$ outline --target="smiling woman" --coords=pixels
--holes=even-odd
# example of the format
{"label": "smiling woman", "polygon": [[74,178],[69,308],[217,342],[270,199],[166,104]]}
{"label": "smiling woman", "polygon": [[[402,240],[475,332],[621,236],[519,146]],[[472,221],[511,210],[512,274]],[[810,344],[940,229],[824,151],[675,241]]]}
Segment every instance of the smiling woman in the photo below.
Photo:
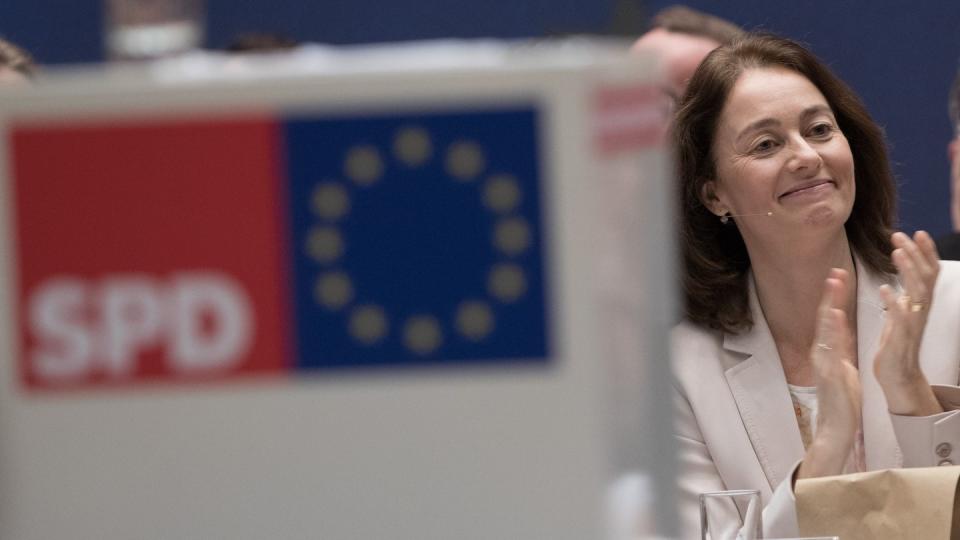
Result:
{"label": "smiling woman", "polygon": [[682,472],[679,481],[686,538],[696,530],[699,493],[735,489],[759,489],[765,504],[764,523],[768,536],[794,536],[798,533],[793,498],[794,479],[903,466],[934,465],[951,459],[935,451],[960,445],[960,387],[960,264],[941,263],[928,234],[892,234],[895,191],[882,132],[850,89],[800,44],[770,35],[751,35],[714,51],[700,64],[679,106],[675,128],[681,191],[686,319],[674,332],[673,360],[677,380],[677,434]]}
{"label": "smiling woman", "polygon": [[[850,214],[853,204],[855,186],[851,150],[824,96],[808,79],[790,70],[775,68],[757,68],[744,73],[733,89],[723,110],[714,142],[716,176],[729,181],[710,180],[704,184],[702,196],[715,213],[745,214],[769,208],[781,219],[772,221],[743,220],[740,224],[740,233],[769,246],[765,251],[775,251],[781,242],[784,227],[794,227],[799,223],[826,226],[835,221],[842,224]],[[813,236],[817,229],[808,229]]]}

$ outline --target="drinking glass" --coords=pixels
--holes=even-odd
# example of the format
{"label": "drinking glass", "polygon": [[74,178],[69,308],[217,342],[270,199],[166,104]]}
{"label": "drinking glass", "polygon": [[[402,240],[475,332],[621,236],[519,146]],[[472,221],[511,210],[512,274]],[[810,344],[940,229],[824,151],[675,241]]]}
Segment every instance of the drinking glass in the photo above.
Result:
{"label": "drinking glass", "polygon": [[955,136],[960,138],[960,68],[956,75],[950,91],[948,103],[948,109],[949,115],[955,130]]}
{"label": "drinking glass", "polygon": [[734,490],[704,493],[700,495],[701,535],[701,540],[754,540],[762,538],[762,504],[759,490]]}
{"label": "drinking glass", "polygon": [[117,60],[131,60],[155,58],[185,52],[199,47],[203,41],[204,13],[204,0],[105,0],[105,32],[108,57]]}

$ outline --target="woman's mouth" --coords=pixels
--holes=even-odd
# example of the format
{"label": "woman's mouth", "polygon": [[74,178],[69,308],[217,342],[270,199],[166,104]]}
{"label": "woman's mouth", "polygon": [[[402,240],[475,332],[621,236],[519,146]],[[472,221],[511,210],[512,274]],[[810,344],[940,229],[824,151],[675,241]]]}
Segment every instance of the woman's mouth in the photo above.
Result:
{"label": "woman's mouth", "polygon": [[790,200],[811,198],[815,198],[819,197],[835,188],[835,183],[831,180],[825,179],[823,180],[818,180],[801,184],[791,189],[779,196],[779,200]]}

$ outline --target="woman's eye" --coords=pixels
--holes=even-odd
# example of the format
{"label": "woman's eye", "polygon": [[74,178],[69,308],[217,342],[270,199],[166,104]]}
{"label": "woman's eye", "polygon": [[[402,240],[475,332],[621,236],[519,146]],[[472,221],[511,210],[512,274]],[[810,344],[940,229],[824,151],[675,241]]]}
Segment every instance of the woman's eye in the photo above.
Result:
{"label": "woman's eye", "polygon": [[833,125],[826,123],[821,123],[815,125],[811,127],[810,132],[811,136],[818,137],[825,137],[830,135],[833,131]]}
{"label": "woman's eye", "polygon": [[765,139],[753,145],[753,152],[758,153],[762,153],[767,152],[771,150],[775,147],[775,142],[771,139]]}

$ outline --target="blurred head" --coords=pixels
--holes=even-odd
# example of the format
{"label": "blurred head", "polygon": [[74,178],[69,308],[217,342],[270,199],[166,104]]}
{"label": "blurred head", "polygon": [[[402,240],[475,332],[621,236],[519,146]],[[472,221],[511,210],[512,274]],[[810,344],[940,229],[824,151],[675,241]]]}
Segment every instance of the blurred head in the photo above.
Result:
{"label": "blurred head", "polygon": [[261,32],[248,33],[240,34],[226,47],[226,51],[233,53],[265,53],[287,51],[296,48],[298,45],[297,41],[287,36],[280,34]]}
{"label": "blurred head", "polygon": [[633,51],[651,52],[659,58],[663,66],[667,80],[667,85],[664,89],[675,101],[682,95],[688,81],[699,64],[709,52],[721,45],[727,44],[743,33],[739,27],[723,19],[682,6],[672,6],[657,13],[652,20],[651,29],[638,39],[632,47]]}
{"label": "blurred head", "polygon": [[0,38],[0,84],[27,82],[35,73],[36,68],[32,59],[28,53],[10,42]]}
{"label": "blurred head", "polygon": [[[882,130],[875,124],[857,96],[809,51],[793,41],[770,35],[748,35],[712,52],[697,69],[680,103],[674,127],[681,195],[681,228],[687,317],[697,324],[734,333],[751,327],[747,282],[750,261],[744,237],[749,220],[719,222],[716,189],[726,189],[725,204],[750,199],[742,190],[755,189],[736,175],[749,174],[769,180],[770,201],[783,216],[774,217],[786,234],[790,229],[818,225],[797,211],[805,221],[790,222],[789,188],[781,178],[791,174],[790,182],[808,173],[811,183],[825,170],[824,176],[839,179],[835,206],[826,217],[839,220],[854,253],[874,272],[892,272],[890,237],[895,209],[895,189]],[[727,160],[731,151],[723,145],[740,117],[726,110],[734,95],[733,109],[745,102],[743,92],[757,92],[761,84],[773,89],[761,103],[777,120],[796,108],[797,114],[781,118],[797,125],[766,142],[757,137],[759,152],[767,152],[766,144],[783,145],[784,155],[774,146],[769,155],[745,156],[748,166],[739,170],[717,160],[721,151]],[[796,107],[825,104],[828,109],[803,114]],[[756,165],[764,167],[782,158],[776,171],[758,169]],[[727,209],[734,213],[746,210],[766,211],[768,207]],[[828,136],[826,129],[836,129],[835,136]],[[796,95],[806,100],[798,105]],[[777,230],[772,221],[768,229]]]}

